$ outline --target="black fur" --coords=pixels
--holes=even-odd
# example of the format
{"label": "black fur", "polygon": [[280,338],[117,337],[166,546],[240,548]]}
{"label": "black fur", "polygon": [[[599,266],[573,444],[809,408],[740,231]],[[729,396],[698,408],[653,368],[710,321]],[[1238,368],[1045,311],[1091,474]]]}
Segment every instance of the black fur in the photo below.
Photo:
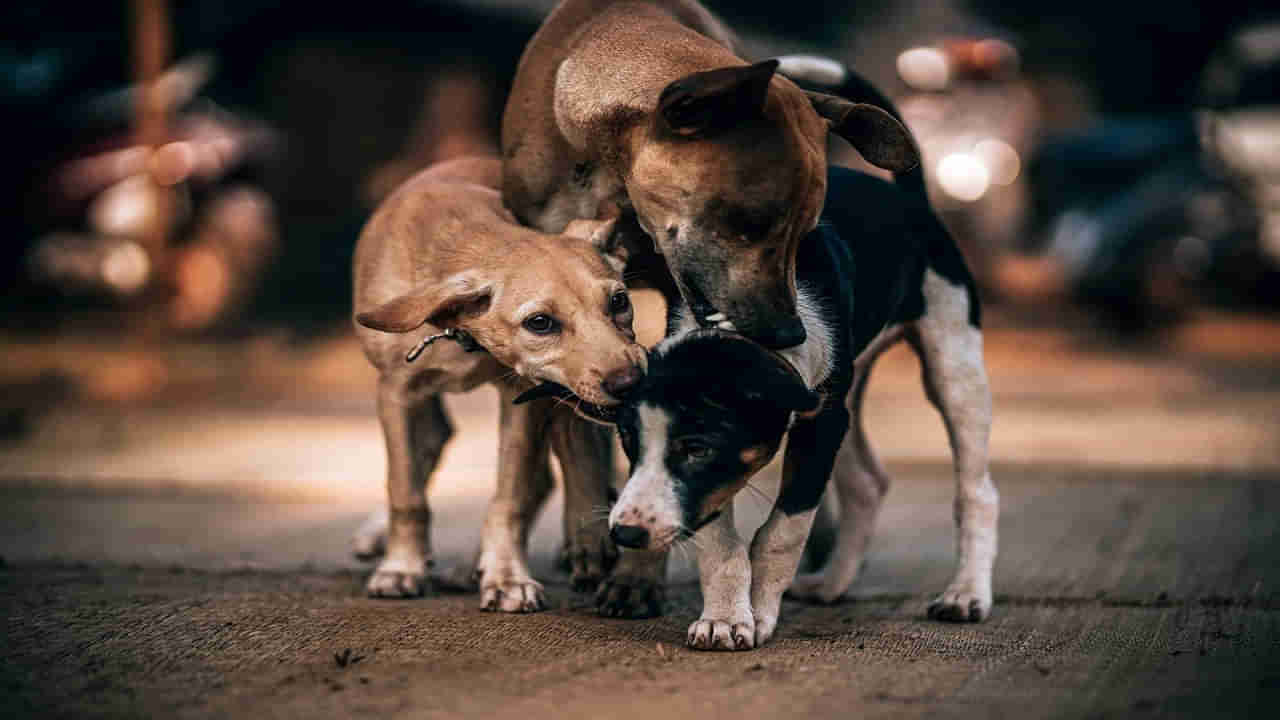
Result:
{"label": "black fur", "polygon": [[[783,359],[738,335],[701,329],[688,335],[665,351],[657,350],[650,359],[649,372],[615,414],[623,449],[633,464],[643,455],[645,443],[656,439],[641,437],[637,407],[642,404],[662,409],[671,420],[664,464],[677,485],[674,489],[684,512],[683,524],[688,528],[697,528],[711,518],[711,513],[702,511],[707,496],[735,480],[744,482],[757,467],[744,461],[741,453],[752,449],[770,457],[776,452],[792,413],[816,410],[822,398],[805,386],[803,380]],[[692,458],[685,452],[691,443],[710,449],[713,454],[706,458]]]}
{"label": "black fur", "polygon": [[[971,325],[980,327],[980,310],[974,282],[955,243],[929,204],[920,168],[896,176],[894,184],[847,168],[829,167],[826,206],[816,229],[802,241],[797,260],[797,283],[818,301],[834,341],[831,373],[814,390],[824,401],[818,412],[808,412],[793,385],[801,380],[796,372],[779,372],[780,357],[743,337],[712,331],[695,331],[651,355],[647,377],[616,413],[625,451],[634,464],[646,439],[638,437],[637,406],[648,403],[669,415],[667,469],[676,482],[687,528],[696,528],[708,519],[703,500],[732,484],[742,485],[753,470],[739,457],[746,448],[762,448],[771,458],[779,446],[794,412],[800,411],[790,429],[789,461],[794,465],[776,503],[787,515],[811,510],[819,504],[850,420],[844,401],[852,386],[854,361],[885,328],[918,320],[927,311],[922,285],[927,268],[951,283],[965,287],[969,300]],[[893,106],[873,87],[853,73],[838,92],[853,100],[878,104],[901,120]],[[691,438],[711,448],[710,458],[692,463],[681,455],[679,444]],[[669,333],[678,327],[681,310],[679,293],[667,292]]]}

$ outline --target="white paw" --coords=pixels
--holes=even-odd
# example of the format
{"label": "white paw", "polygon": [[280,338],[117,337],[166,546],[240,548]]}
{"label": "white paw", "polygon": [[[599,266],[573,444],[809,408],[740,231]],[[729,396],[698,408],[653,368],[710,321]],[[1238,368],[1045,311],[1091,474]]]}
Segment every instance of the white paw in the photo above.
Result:
{"label": "white paw", "polygon": [[388,514],[385,508],[372,512],[356,531],[352,538],[352,551],[356,558],[362,560],[370,560],[375,559],[385,554],[388,535]]}
{"label": "white paw", "polygon": [[388,557],[381,562],[367,583],[366,588],[369,597],[394,598],[404,598],[417,597],[424,594],[428,580],[427,575],[428,561],[426,557],[421,555],[414,557]]}
{"label": "white paw", "polygon": [[992,594],[990,588],[978,588],[971,584],[961,584],[953,583],[931,603],[928,609],[928,617],[935,620],[951,622],[979,622],[989,617],[992,605]]}
{"label": "white paw", "polygon": [[821,573],[798,575],[785,594],[791,598],[819,604],[833,604],[843,597],[843,591],[829,586],[825,581],[827,576]]}
{"label": "white paw", "polygon": [[757,613],[755,620],[755,635],[754,637],[755,647],[761,647],[769,641],[774,635],[777,625],[777,616],[763,615]]}
{"label": "white paw", "polygon": [[484,578],[481,582],[481,597],[480,606],[482,610],[515,613],[537,612],[547,607],[542,585],[531,578],[507,575],[501,578]]}
{"label": "white paw", "polygon": [[744,620],[702,618],[690,625],[687,635],[687,645],[692,648],[703,650],[750,650],[755,646],[756,628],[752,619],[749,617]]}

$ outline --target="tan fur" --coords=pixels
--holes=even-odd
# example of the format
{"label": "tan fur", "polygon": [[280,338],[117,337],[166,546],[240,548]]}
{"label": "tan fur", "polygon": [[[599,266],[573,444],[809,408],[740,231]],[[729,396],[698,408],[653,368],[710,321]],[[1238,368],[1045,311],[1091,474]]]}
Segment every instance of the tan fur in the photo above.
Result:
{"label": "tan fur", "polygon": [[[746,334],[759,329],[751,324],[795,315],[794,265],[799,240],[814,227],[824,203],[827,123],[815,110],[808,95],[782,76],[771,78],[761,118],[749,118],[727,138],[717,136],[695,141],[663,134],[654,119],[659,96],[670,83],[693,73],[747,64],[732,52],[729,34],[711,14],[693,0],[652,0],[645,2],[569,0],[556,8],[529,44],[520,64],[503,121],[504,199],[522,221],[551,232],[573,219],[598,217],[612,205],[631,209],[664,256],[679,251],[669,234],[674,228],[685,243],[717,248],[728,273],[723,287],[712,288],[710,300]],[[755,207],[765,203],[777,210],[770,228],[748,239],[706,213],[708,203],[729,198]]]}
{"label": "tan fur", "polygon": [[[387,442],[390,519],[386,557],[369,582],[369,593],[386,597],[421,593],[430,551],[425,485],[452,431],[438,394],[466,391],[484,383],[498,383],[503,398],[498,491],[486,521],[479,566],[483,606],[491,610],[526,611],[542,607],[540,588],[529,574],[523,548],[533,514],[549,490],[547,421],[562,429],[585,423],[547,400],[512,407],[509,400],[530,381],[556,381],[590,401],[609,406],[617,401],[601,388],[604,377],[644,364],[644,349],[635,342],[630,313],[608,314],[611,294],[623,289],[617,258],[607,259],[594,245],[606,241],[612,222],[577,225],[574,236],[549,235],[520,227],[503,207],[496,189],[500,164],[496,158],[469,158],[438,165],[416,176],[386,201],[366,226],[355,252],[354,273],[356,330],[368,358],[379,371],[378,407]],[[433,343],[412,363],[405,357],[424,337],[440,333],[446,326],[466,330],[489,352],[468,353],[449,339]],[[560,334],[538,337],[521,326],[531,312],[551,313],[563,323]],[[588,517],[592,499],[578,501],[572,511]],[[562,454],[562,464],[572,464],[576,459]]]}

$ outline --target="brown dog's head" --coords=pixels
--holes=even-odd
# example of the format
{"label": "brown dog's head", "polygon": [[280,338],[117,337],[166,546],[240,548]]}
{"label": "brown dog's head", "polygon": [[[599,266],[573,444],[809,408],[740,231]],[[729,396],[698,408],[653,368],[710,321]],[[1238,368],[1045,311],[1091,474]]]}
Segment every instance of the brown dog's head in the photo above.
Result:
{"label": "brown dog's head", "polygon": [[918,164],[918,154],[907,130],[882,109],[804,90],[776,74],[777,60],[772,61],[695,73],[669,84],[662,92],[652,122],[638,126],[639,142],[633,143],[626,190],[638,218],[666,259],[682,294],[701,325],[733,329],[770,348],[779,349],[803,343],[806,333],[796,313],[795,260],[800,240],[816,226],[826,195],[826,137],[829,130],[847,139],[870,163],[898,173]]}
{"label": "brown dog's head", "polygon": [[[526,379],[562,385],[587,402],[603,406],[616,405],[624,394],[641,379],[646,359],[644,349],[636,343],[633,327],[633,310],[620,273],[626,259],[625,247],[614,234],[616,221],[574,221],[562,235],[546,235],[520,228],[503,239],[503,262],[453,262],[466,270],[423,283],[406,293],[356,317],[357,323],[379,331],[404,333],[427,323],[437,327],[463,329],[499,361]],[[468,251],[464,243],[452,252],[462,255]]]}

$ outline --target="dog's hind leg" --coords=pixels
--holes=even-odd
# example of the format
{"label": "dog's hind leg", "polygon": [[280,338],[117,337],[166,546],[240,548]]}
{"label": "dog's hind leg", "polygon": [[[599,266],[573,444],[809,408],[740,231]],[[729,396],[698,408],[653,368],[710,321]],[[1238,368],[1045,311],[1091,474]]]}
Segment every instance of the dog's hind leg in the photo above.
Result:
{"label": "dog's hind leg", "polygon": [[988,464],[988,443],[992,417],[991,398],[984,362],[982,332],[971,322],[970,303],[974,302],[964,285],[954,285],[931,270],[925,273],[923,288],[927,311],[907,335],[921,360],[927,396],[943,416],[954,457],[956,493],[954,510],[957,533],[957,567],[952,581],[929,607],[929,617],[949,621],[981,621],[989,615],[992,603],[992,569],[997,551],[998,493],[991,479]]}
{"label": "dog's hind leg", "polygon": [[613,463],[613,439],[610,429],[578,418],[567,406],[555,409],[550,426],[551,446],[559,461],[564,481],[564,529],[571,575],[571,586],[578,591],[595,590],[600,582],[613,567],[619,552],[609,537],[607,517],[614,476],[617,472]]}
{"label": "dog's hind leg", "polygon": [[528,535],[538,511],[552,488],[552,481],[547,465],[546,425],[552,410],[550,401],[537,401],[519,405],[512,404],[517,389],[500,383],[499,465],[497,490],[488,508],[482,533],[480,556],[476,568],[480,578],[480,607],[485,610],[509,612],[533,612],[543,609],[546,604],[542,586],[533,578],[528,566],[526,551]]}
{"label": "dog's hind leg", "polygon": [[[815,513],[813,525],[806,543],[800,569],[806,573],[820,571],[828,562],[836,545],[840,521],[839,501],[835,484],[830,483]],[[837,467],[843,461],[837,458]],[[366,522],[374,522],[372,518]]]}
{"label": "dog's hind leg", "polygon": [[839,510],[839,525],[830,562],[821,573],[798,576],[788,592],[791,597],[824,603],[834,602],[845,593],[861,571],[879,510],[889,487],[890,479],[870,445],[861,416],[861,406],[874,356],[856,370],[854,385],[849,395],[850,428],[843,441],[832,472],[832,486],[827,493],[835,489]]}
{"label": "dog's hind leg", "polygon": [[368,595],[378,597],[413,597],[424,593],[431,556],[430,541],[430,514],[424,489],[453,431],[439,395],[407,391],[398,379],[382,378],[378,388],[378,411],[387,446],[389,516],[386,553],[366,585]]}

